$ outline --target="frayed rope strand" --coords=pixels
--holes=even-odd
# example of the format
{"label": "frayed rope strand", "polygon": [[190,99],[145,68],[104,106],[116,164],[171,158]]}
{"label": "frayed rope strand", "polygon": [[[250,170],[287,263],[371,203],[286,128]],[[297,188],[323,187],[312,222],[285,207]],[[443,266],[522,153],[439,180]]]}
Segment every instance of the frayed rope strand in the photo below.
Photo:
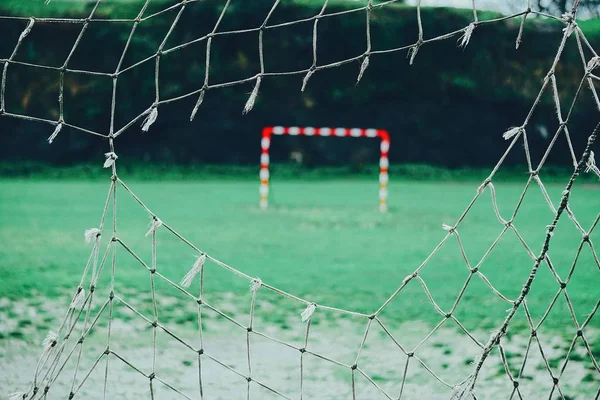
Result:
{"label": "frayed rope strand", "polygon": [[458,47],[464,48],[468,45],[472,35],[475,28],[475,24],[474,23],[470,23],[465,29],[463,35],[459,38],[458,43],[459,41]]}
{"label": "frayed rope strand", "polygon": [[600,170],[597,166],[595,160],[595,155],[593,151],[590,151],[590,155],[586,164],[586,167],[585,172],[587,173],[592,172],[598,176],[600,179]]}
{"label": "frayed rope strand", "polygon": [[93,228],[89,229],[84,232],[84,236],[85,242],[89,244],[100,239],[101,233],[100,229],[96,228]]}
{"label": "frayed rope strand", "polygon": [[151,111],[145,119],[142,125],[142,131],[147,132],[148,132],[150,128],[154,123],[156,120],[158,116],[158,111],[157,107],[153,107]]}
{"label": "frayed rope strand", "polygon": [[256,293],[260,288],[262,286],[262,282],[260,278],[256,278],[252,280],[250,284],[250,290],[252,293]]}
{"label": "frayed rope strand", "polygon": [[256,101],[260,87],[262,78],[260,76],[256,79],[256,83],[245,105],[243,110],[243,114],[246,114],[252,110]]}
{"label": "frayed rope strand", "polygon": [[48,139],[47,139],[49,144],[52,144],[54,140],[62,130],[63,124],[62,122],[61,122],[56,125],[55,129]]}
{"label": "frayed rope strand", "polygon": [[420,47],[420,45],[416,45],[410,48],[409,48],[407,56],[410,58],[409,61],[409,65],[413,65],[414,59],[415,59]]}
{"label": "frayed rope strand", "polygon": [[199,97],[194,107],[190,116],[190,121],[193,121],[200,107],[203,102],[205,94],[205,90],[203,88],[200,93]]}
{"label": "frayed rope strand", "polygon": [[304,92],[308,82],[311,77],[314,73],[314,69],[310,69],[307,73],[303,79],[302,87],[301,88],[301,92]]}
{"label": "frayed rope strand", "polygon": [[362,78],[364,73],[368,67],[369,65],[369,56],[366,56],[363,61],[361,65],[359,73],[357,78],[357,82],[356,83],[358,84]]}
{"label": "frayed rope strand", "polygon": [[195,278],[202,270],[204,266],[206,259],[206,254],[201,254],[196,260],[191,268],[181,281],[180,285],[186,288],[190,287]]}
{"label": "frayed rope strand", "polygon": [[34,18],[30,18],[28,23],[26,27],[21,34],[19,38],[19,41],[21,41],[26,37],[28,36],[32,29],[35,23],[35,19]]}
{"label": "frayed rope strand", "polygon": [[8,400],[22,400],[27,398],[27,394],[24,392],[15,392],[10,394],[9,395]]}
{"label": "frayed rope strand", "polygon": [[569,13],[566,13],[562,14],[561,19],[566,25],[566,27],[561,31],[565,32],[565,34],[568,38],[571,35],[577,26],[577,25],[573,17],[573,14]]}
{"label": "frayed rope strand", "polygon": [[109,152],[105,154],[106,159],[103,165],[103,168],[109,168],[114,165],[118,157],[115,152]]}
{"label": "frayed rope strand", "polygon": [[474,391],[471,387],[473,386],[474,380],[473,376],[471,376],[460,385],[456,385],[453,389],[452,395],[450,400],[460,400],[467,399],[467,395],[468,396],[474,397]]}
{"label": "frayed rope strand", "polygon": [[163,223],[158,217],[154,216],[153,217],[148,231],[145,235],[145,237],[151,236],[153,234],[163,225]]}
{"label": "frayed rope strand", "polygon": [[503,133],[503,137],[505,140],[509,140],[516,136],[525,131],[523,127],[511,127],[513,128],[509,128],[506,132]]}
{"label": "frayed rope strand", "polygon": [[451,233],[454,232],[455,228],[453,226],[443,223],[442,225],[442,229],[446,231],[451,232]]}
{"label": "frayed rope strand", "polygon": [[301,314],[301,321],[304,322],[305,322],[311,319],[317,306],[315,303],[310,303],[306,308]]}
{"label": "frayed rope strand", "polygon": [[71,303],[69,307],[71,309],[77,309],[81,308],[84,304],[85,298],[85,290],[81,287],[79,287],[77,293]]}
{"label": "frayed rope strand", "polygon": [[47,335],[43,341],[42,344],[45,351],[53,347],[57,344],[58,340],[58,334],[52,331],[49,331]]}

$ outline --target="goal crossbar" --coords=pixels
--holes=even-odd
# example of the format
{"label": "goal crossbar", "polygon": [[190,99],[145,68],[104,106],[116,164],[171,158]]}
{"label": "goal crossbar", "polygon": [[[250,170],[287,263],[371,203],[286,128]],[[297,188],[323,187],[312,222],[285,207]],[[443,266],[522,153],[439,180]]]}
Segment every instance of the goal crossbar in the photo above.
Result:
{"label": "goal crossbar", "polygon": [[309,127],[299,127],[293,126],[289,127],[277,126],[263,128],[261,143],[260,174],[260,209],[268,209],[268,201],[270,177],[269,164],[270,166],[270,158],[269,154],[272,135],[304,136],[339,137],[373,138],[380,139],[379,182],[379,210],[385,213],[388,209],[388,171],[389,163],[388,156],[390,145],[390,138],[389,134],[386,130],[378,129],[346,128],[335,128],[323,127],[319,128]]}

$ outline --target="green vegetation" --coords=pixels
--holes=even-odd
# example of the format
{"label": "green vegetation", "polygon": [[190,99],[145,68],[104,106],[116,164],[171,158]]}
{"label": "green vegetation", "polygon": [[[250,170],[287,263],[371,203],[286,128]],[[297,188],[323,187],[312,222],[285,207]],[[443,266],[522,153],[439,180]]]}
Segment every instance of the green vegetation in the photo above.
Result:
{"label": "green vegetation", "polygon": [[[390,213],[377,213],[377,182],[373,180],[340,180],[319,182],[282,180],[272,183],[272,209],[262,213],[257,206],[257,183],[253,180],[131,182],[130,186],[158,216],[208,253],[248,274],[284,290],[320,303],[367,313],[374,311],[427,256],[445,235],[441,223],[453,224],[476,192],[477,182],[391,182]],[[78,284],[90,247],[83,243],[83,230],[97,226],[109,186],[107,181],[5,181],[0,181],[0,241],[5,244],[0,249],[0,293],[12,300],[27,297],[32,291],[50,297],[69,295]],[[507,297],[516,298],[533,262],[514,234],[509,230],[479,269]],[[444,312],[450,309],[469,274],[455,240],[451,238],[419,274]],[[477,201],[458,230],[471,265],[476,265],[503,228],[495,217],[488,192]],[[480,278],[475,275],[454,314],[468,329],[494,327],[511,305],[496,297]],[[149,217],[122,189],[118,195],[118,236],[146,262],[150,264],[150,240],[144,237]],[[442,319],[430,304],[419,282],[414,279],[380,315],[386,323],[419,320],[434,324]],[[514,222],[524,241],[537,253],[552,215],[539,189],[532,185]],[[581,323],[596,303],[596,293],[587,289],[598,283],[599,275],[591,253],[584,249],[566,290]],[[177,283],[194,262],[194,252],[163,229],[158,233],[158,270]],[[249,298],[248,283],[211,263],[207,264],[205,294],[219,303],[232,294],[232,301],[238,312]],[[122,249],[117,252],[117,292],[135,296],[148,309],[149,273]],[[555,270],[565,280],[582,237],[572,222],[564,217],[553,237],[550,254]],[[545,265],[536,278],[527,302],[535,322],[539,320],[560,286]],[[575,185],[570,207],[586,230],[597,216],[597,185]],[[281,324],[303,308],[298,304],[261,290],[256,309]],[[508,218],[523,189],[523,183],[495,181],[501,215]],[[563,328],[573,323],[562,295],[543,326]],[[556,204],[564,186],[548,184],[549,195]],[[109,278],[107,266],[99,283],[98,293],[107,293]],[[181,323],[188,321],[172,304],[165,312]],[[525,317],[519,313],[512,330],[527,327]],[[314,322],[331,316],[316,312]],[[158,290],[169,289],[159,279]],[[589,325],[599,326],[596,318]]]}
{"label": "green vegetation", "polygon": [[[137,123],[118,138],[118,154],[141,163],[176,164],[251,164],[256,163],[261,129],[267,124],[388,128],[392,139],[391,165],[424,163],[452,168],[489,167],[499,156],[495,150],[503,146],[502,132],[511,126],[521,124],[538,95],[543,80],[555,56],[562,33],[560,22],[529,16],[519,50],[514,49],[520,18],[478,26],[467,48],[458,49],[455,37],[423,44],[412,66],[406,60],[406,50],[373,54],[359,86],[355,84],[361,60],[313,73],[304,92],[300,92],[304,73],[273,77],[272,72],[305,71],[312,63],[312,21],[286,25],[315,15],[321,1],[281,1],[268,23],[278,27],[265,30],[263,37],[265,75],[254,110],[246,116],[240,115],[253,82],[209,90],[193,124],[188,121],[197,96],[160,106],[158,118],[150,131],[141,135]],[[160,63],[159,91],[161,100],[182,96],[201,87],[205,74],[206,38],[222,11],[222,3],[209,0],[189,4],[166,43]],[[137,28],[124,57],[116,93],[115,130],[119,129],[147,110],[155,98],[154,55],[177,15],[177,7],[143,21]],[[52,133],[52,126],[2,118],[2,130],[13,134],[0,136],[0,159],[10,162],[37,160],[60,166],[78,164],[102,157],[108,146],[102,139],[65,127],[51,148],[44,141]],[[6,111],[57,121],[59,71],[14,64],[7,69]],[[344,13],[350,8],[364,7],[364,2],[332,1],[326,11],[336,15],[321,19],[318,32],[318,66],[328,65],[361,56],[365,51],[365,10]],[[110,77],[69,72],[64,77],[64,118],[68,123],[106,135],[109,123],[112,86]],[[89,26],[69,60],[69,69],[110,73],[115,72],[131,31],[130,22],[93,22]],[[212,45],[208,85],[246,80],[260,72],[257,31],[215,36]],[[49,66],[62,66],[81,30],[80,24],[36,23],[15,55],[16,62]],[[397,3],[371,10],[371,49],[376,52],[408,46],[416,42],[418,29],[415,9]],[[317,144],[298,138],[281,139],[272,149],[272,161],[287,161],[291,151],[303,150],[307,164],[318,165],[358,164],[376,159],[376,146],[354,155],[350,143],[340,144],[339,138]],[[584,72],[575,38],[570,38],[555,71],[563,113],[568,109]],[[76,17],[85,18],[94,4],[53,1],[46,7],[42,1],[11,1],[0,4],[0,14]],[[473,19],[471,11],[447,8],[423,8],[422,17],[426,40],[465,28]],[[546,92],[528,123],[529,144],[540,151],[547,146],[557,127],[552,93]],[[248,7],[232,2],[219,27],[219,33],[261,26],[273,3],[269,0],[252,2]],[[589,116],[597,110],[590,90],[584,90],[570,117],[569,126],[575,151],[579,152],[595,122]],[[141,1],[101,1],[96,18],[135,18]],[[26,22],[8,19],[0,25],[0,59],[10,57]],[[580,22],[590,44],[596,48],[600,38],[597,21]],[[551,152],[547,161],[554,165],[571,166],[569,152]],[[151,1],[145,17],[168,6],[163,2]],[[496,18],[497,14],[480,12],[480,21]],[[506,164],[517,165],[524,160],[508,157]]]}
{"label": "green vegetation", "polygon": [[[125,172],[130,179],[146,181],[204,181],[218,180],[233,181],[258,179],[258,165],[178,164],[142,164],[126,158],[120,166],[120,171]],[[0,178],[43,180],[107,180],[107,170],[100,169],[97,164],[79,164],[60,167],[37,162],[5,163],[0,162]],[[376,162],[361,166],[314,167],[310,168],[292,164],[271,164],[270,169],[271,176],[274,181],[287,180],[317,181],[327,179],[372,181],[377,179],[379,168]],[[488,168],[463,167],[451,169],[423,164],[394,164],[389,167],[390,178],[396,181],[472,182],[481,182],[491,173]],[[543,178],[546,183],[565,183],[573,172],[571,167],[546,165],[544,169]],[[503,167],[497,174],[496,178],[506,182],[522,182],[526,168],[523,166]],[[595,183],[598,179],[592,174],[583,174],[577,179],[589,183]]]}

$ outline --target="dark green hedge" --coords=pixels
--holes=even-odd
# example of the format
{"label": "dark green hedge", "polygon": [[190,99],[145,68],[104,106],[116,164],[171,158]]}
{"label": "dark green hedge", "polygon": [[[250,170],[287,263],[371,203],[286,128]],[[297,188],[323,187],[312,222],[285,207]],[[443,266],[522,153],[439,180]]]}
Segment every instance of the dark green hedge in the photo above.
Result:
{"label": "dark green hedge", "polygon": [[[208,91],[194,123],[188,121],[196,96],[160,107],[158,119],[148,133],[142,133],[138,123],[117,139],[119,153],[147,162],[188,164],[197,163],[257,164],[260,133],[264,125],[282,125],[372,127],[388,129],[392,136],[391,162],[398,163],[425,163],[449,167],[492,165],[507,147],[501,136],[505,128],[520,124],[528,113],[560,43],[562,25],[530,17],[520,49],[515,50],[519,19],[477,27],[466,50],[457,47],[455,38],[423,45],[411,67],[405,51],[373,56],[360,84],[355,86],[360,61],[316,73],[301,94],[302,75],[264,78],[254,110],[243,117],[241,112],[253,83]],[[0,158],[5,161],[43,161],[62,165],[100,160],[108,145],[103,139],[65,129],[51,146],[44,141],[52,132],[52,126],[0,117]],[[6,95],[7,111],[57,119],[58,72],[13,65],[8,68]],[[66,74],[65,113],[68,122],[101,132],[108,132],[110,116],[111,79],[70,73]],[[68,67],[113,73],[131,28],[129,23],[91,23]],[[257,32],[215,37],[213,41],[210,84],[252,77],[259,71]],[[322,19],[319,24],[318,55],[320,65],[362,54],[366,46],[364,11]],[[265,65],[268,72],[308,68],[312,62],[312,22],[265,31]],[[352,140],[294,140],[290,138],[273,144],[273,160],[286,160],[292,148],[303,148],[310,163],[318,164],[361,163],[376,158],[377,145],[361,142],[360,153]],[[164,56],[161,62],[161,98],[175,97],[203,86],[206,42],[201,42]],[[45,65],[61,66],[82,26],[37,22],[15,59]],[[154,100],[153,60],[120,75],[118,86],[116,124],[119,128],[151,105]],[[388,49],[415,42],[417,29],[415,9],[398,5],[372,11],[373,49]],[[210,32],[222,6],[213,1],[189,4],[166,46],[167,49]],[[123,61],[125,67],[153,55],[176,14],[176,8],[141,24]],[[546,94],[534,115],[528,129],[534,159],[539,159],[557,126],[551,93]],[[572,36],[556,72],[565,113],[584,71]],[[467,11],[451,9],[423,9],[423,22],[426,38],[465,27],[473,16]],[[219,30],[256,27],[262,23],[272,1],[257,1],[249,7],[234,1]],[[587,87],[575,108],[569,126],[577,150],[599,118]],[[290,21],[315,15],[319,8],[300,1],[281,3],[269,23]],[[1,20],[0,25],[0,58],[8,58],[25,22]],[[109,3],[96,14],[100,17],[133,17],[136,9]],[[560,139],[548,162],[559,166],[571,164],[565,140]],[[64,16],[85,15],[86,6],[79,4],[70,13],[63,4],[46,12]],[[588,37],[593,46],[600,44],[600,29],[588,29]],[[524,164],[523,151],[516,151],[506,160],[510,164]],[[27,12],[8,3],[0,8],[0,14]],[[351,3],[333,2],[327,12],[343,11]],[[494,17],[484,13],[482,19]]]}

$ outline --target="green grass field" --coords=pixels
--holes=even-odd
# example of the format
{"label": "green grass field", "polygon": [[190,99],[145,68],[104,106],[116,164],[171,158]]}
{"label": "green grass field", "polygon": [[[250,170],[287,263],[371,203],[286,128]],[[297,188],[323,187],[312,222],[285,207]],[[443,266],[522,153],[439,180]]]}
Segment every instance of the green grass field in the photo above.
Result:
{"label": "green grass field", "polygon": [[[127,182],[132,190],[162,219],[199,248],[247,274],[293,294],[321,304],[368,313],[374,312],[408,275],[415,270],[446,235],[441,223],[454,224],[476,193],[478,183],[391,182],[389,214],[377,213],[377,181],[345,180],[315,182],[275,181],[272,186],[271,207],[266,213],[257,209],[258,185],[254,180],[230,181],[197,181]],[[108,181],[4,181],[0,181],[0,296],[15,300],[39,295],[46,297],[70,296],[80,278],[91,247],[83,243],[83,230],[97,226],[108,191]],[[499,291],[512,300],[517,296],[534,263],[510,229],[480,266],[480,270]],[[455,238],[451,237],[419,274],[444,312],[449,310],[469,275]],[[469,261],[474,267],[504,228],[495,217],[490,194],[486,189],[458,228]],[[498,327],[510,305],[496,297],[478,276],[473,277],[454,315],[470,329]],[[144,237],[150,218],[123,189],[118,192],[118,236],[149,264],[151,259],[151,241]],[[581,324],[595,306],[600,275],[592,254],[586,247],[580,256],[566,290]],[[537,185],[531,186],[513,223],[535,254],[539,253],[546,229],[553,216]],[[432,306],[420,284],[414,279],[380,315],[385,322],[422,321],[432,325],[443,319]],[[158,270],[177,283],[194,262],[195,252],[164,230],[158,232]],[[553,238],[549,254],[559,277],[566,280],[582,236],[565,214]],[[132,293],[148,293],[149,287],[148,272],[123,251],[117,251],[117,288]],[[570,205],[578,220],[587,231],[598,215],[598,184],[575,185]],[[538,321],[560,287],[546,265],[539,273],[527,300],[534,320]],[[248,292],[248,282],[211,264],[206,269],[206,290],[208,295],[219,296],[232,293],[244,297]],[[519,198],[525,183],[496,182],[500,214],[508,220]],[[562,329],[572,321],[562,294],[543,326]],[[563,187],[557,183],[546,186],[555,206]],[[526,327],[526,321],[521,313],[514,327]],[[597,317],[590,325],[600,328]],[[282,303],[280,313],[290,313]]]}

